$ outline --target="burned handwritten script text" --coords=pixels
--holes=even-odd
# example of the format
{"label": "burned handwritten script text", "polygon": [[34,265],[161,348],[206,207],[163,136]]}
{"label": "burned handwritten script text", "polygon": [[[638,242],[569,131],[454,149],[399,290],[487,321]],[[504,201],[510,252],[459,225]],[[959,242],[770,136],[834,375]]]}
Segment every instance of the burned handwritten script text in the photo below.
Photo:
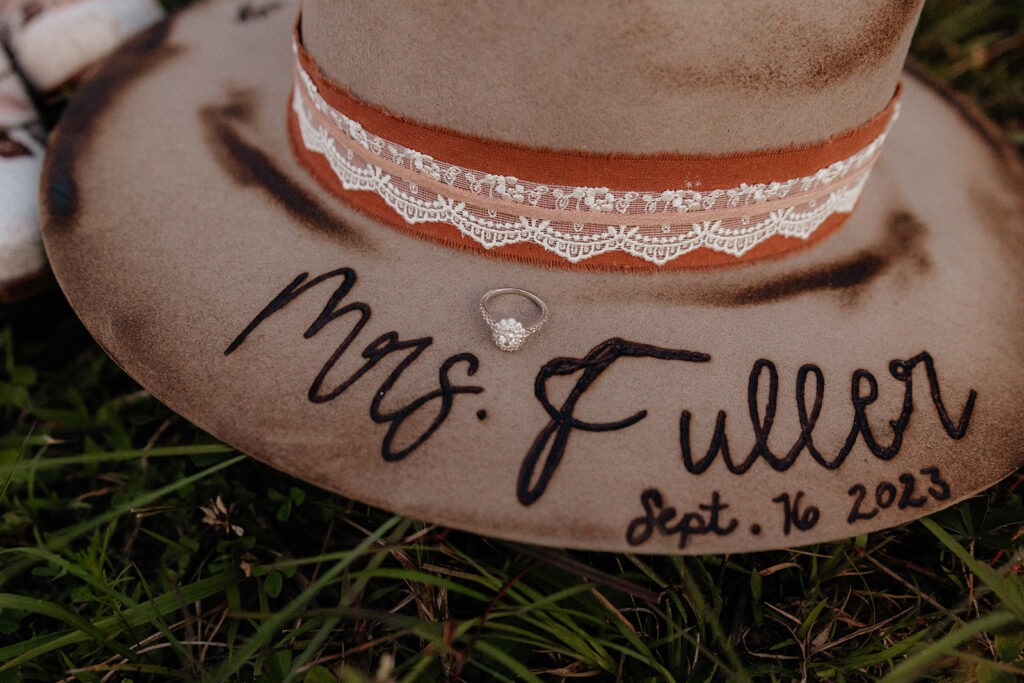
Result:
{"label": "burned handwritten script text", "polygon": [[[915,374],[925,382],[941,427],[951,440],[965,437],[978,394],[971,388],[955,420],[945,405],[934,359],[925,350],[910,358],[890,360],[888,367],[891,377],[903,387],[900,413],[888,422],[892,437],[880,438],[869,424],[867,410],[879,398],[879,381],[871,372],[860,368],[850,374],[849,395],[854,417],[844,442],[834,454],[825,454],[815,442],[813,434],[822,412],[826,376],[819,366],[805,363],[796,373],[794,398],[800,433],[788,449],[776,452],[768,445],[779,401],[779,372],[772,360],[756,359],[747,379],[747,406],[753,446],[740,458],[726,436],[727,412],[718,410],[711,440],[703,455],[695,457],[691,445],[691,412],[682,405],[677,425],[680,463],[688,475],[701,476],[719,461],[730,475],[743,476],[761,459],[775,472],[786,472],[803,455],[827,471],[841,468],[859,441],[873,457],[886,462],[899,455],[914,408],[913,386]],[[328,376],[370,320],[372,308],[365,302],[347,300],[357,280],[352,268],[339,268],[311,278],[308,272],[296,276],[261,310],[223,352],[231,356],[264,321],[321,284],[331,281],[336,285],[321,311],[302,334],[309,340],[342,317],[350,321],[348,331],[312,379],[306,395],[313,404],[334,401],[384,359],[395,354],[399,360],[370,400],[369,419],[389,426],[381,444],[381,457],[389,462],[402,460],[429,440],[451,415],[456,396],[484,393],[484,386],[455,383],[450,374],[459,366],[468,377],[476,374],[481,362],[473,353],[463,352],[448,356],[437,369],[437,387],[397,409],[385,410],[381,404],[404,373],[434,341],[432,336],[403,340],[397,331],[386,332],[368,343],[362,351],[363,364],[342,381],[329,384]],[[613,421],[591,422],[575,417],[576,406],[603,373],[620,358],[681,361],[696,367],[713,362],[709,353],[666,348],[613,337],[597,345],[581,358],[558,357],[542,365],[535,377],[534,394],[549,419],[526,449],[515,486],[519,504],[531,507],[545,495],[569,449],[573,431],[608,432],[627,429],[649,416],[642,408]],[[744,527],[754,536],[761,534],[763,519],[746,527],[728,512],[730,505],[721,492],[714,490],[687,511],[679,511],[657,487],[649,487],[640,494],[641,515],[627,522],[626,539],[631,546],[643,545],[655,535],[678,536],[678,548],[684,549],[691,538],[708,534],[727,536]],[[884,481],[858,483],[849,489],[850,504],[845,516],[848,525],[876,517],[888,509],[923,508],[928,502],[949,500],[953,492],[936,465],[904,472]],[[765,501],[765,508],[779,507],[782,535],[814,529],[824,513],[803,490],[781,492]],[[580,375],[560,406],[554,406],[548,395],[549,379]],[[399,434],[406,420],[421,410],[434,417],[415,435]],[[482,420],[488,413],[479,409],[476,416]]]}

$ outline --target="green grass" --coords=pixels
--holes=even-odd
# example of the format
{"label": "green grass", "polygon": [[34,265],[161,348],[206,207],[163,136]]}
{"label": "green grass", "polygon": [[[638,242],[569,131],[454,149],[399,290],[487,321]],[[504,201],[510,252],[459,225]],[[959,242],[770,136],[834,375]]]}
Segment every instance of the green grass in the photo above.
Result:
{"label": "green grass", "polygon": [[[122,373],[86,334],[58,292],[0,311],[0,681],[170,681],[555,680],[703,681],[710,680],[949,680],[1012,681],[1024,676],[1024,543],[1020,472],[983,494],[921,522],[837,543],[748,555],[677,558],[560,551],[522,546],[414,522],[332,495],[240,456],[167,410]],[[1023,72],[1019,37],[1024,23],[1024,3],[942,3],[928,5],[914,54],[979,101],[1010,131],[1019,131]]]}
{"label": "green grass", "polygon": [[1000,124],[1019,153],[1024,147],[1024,3],[1017,0],[932,0],[926,2],[910,53],[944,80],[976,101],[996,123]]}

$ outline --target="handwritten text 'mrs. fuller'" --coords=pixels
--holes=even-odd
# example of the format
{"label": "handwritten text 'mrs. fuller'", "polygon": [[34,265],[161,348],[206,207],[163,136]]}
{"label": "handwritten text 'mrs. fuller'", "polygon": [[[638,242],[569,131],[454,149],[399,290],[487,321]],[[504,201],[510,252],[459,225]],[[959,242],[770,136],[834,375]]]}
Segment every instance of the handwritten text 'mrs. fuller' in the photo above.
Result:
{"label": "handwritten text 'mrs. fuller'", "polygon": [[[903,386],[903,399],[899,414],[889,421],[892,436],[880,441],[869,425],[867,410],[879,397],[879,382],[869,370],[855,369],[850,378],[850,404],[853,409],[852,424],[842,446],[833,454],[826,454],[816,445],[813,432],[821,414],[825,389],[825,375],[816,364],[804,364],[796,373],[794,398],[800,433],[786,451],[773,451],[768,442],[774,424],[779,392],[779,374],[772,360],[755,360],[747,381],[748,414],[754,444],[743,456],[736,455],[726,435],[727,412],[719,410],[710,444],[703,454],[695,457],[690,439],[691,412],[683,409],[677,426],[682,464],[690,474],[700,475],[719,458],[730,473],[743,476],[760,458],[776,471],[786,471],[803,452],[821,467],[831,470],[841,467],[859,440],[874,457],[889,461],[900,452],[914,406],[913,389],[914,377],[923,373],[933,405],[944,431],[952,439],[961,439],[967,431],[977,395],[970,389],[957,419],[952,419],[943,399],[934,360],[927,351],[902,360],[889,361],[890,376]],[[482,393],[485,387],[458,383],[451,375],[458,366],[467,377],[477,374],[479,359],[468,351],[451,355],[438,363],[436,387],[400,407],[386,410],[382,403],[407,369],[426,362],[421,354],[434,343],[432,337],[404,339],[394,330],[372,339],[362,350],[363,364],[343,380],[328,387],[328,376],[367,325],[373,311],[366,302],[348,300],[358,278],[352,268],[339,268],[309,279],[309,273],[300,273],[265,306],[225,349],[225,356],[234,353],[261,324],[299,298],[330,281],[335,287],[328,297],[324,307],[302,334],[309,340],[340,321],[348,321],[348,331],[312,379],[306,396],[314,404],[334,401],[379,364],[393,357],[397,360],[367,405],[371,421],[389,425],[380,448],[384,461],[402,461],[430,439],[451,415],[457,397]],[[575,416],[576,406],[603,373],[621,357],[646,359],[709,364],[711,356],[701,352],[666,348],[614,338],[601,342],[581,358],[558,357],[542,366],[535,377],[534,395],[549,418],[527,449],[520,468],[516,489],[519,503],[530,506],[542,497],[566,455],[573,431],[602,432],[624,430],[646,418],[648,411],[641,409],[612,422],[589,422]],[[547,385],[551,377],[580,375],[560,407],[549,400]],[[419,432],[399,435],[409,418],[425,409],[430,421],[414,420]],[[601,391],[613,391],[615,387],[605,386]],[[758,395],[767,393],[763,405]],[[767,392],[760,391],[767,380]]]}

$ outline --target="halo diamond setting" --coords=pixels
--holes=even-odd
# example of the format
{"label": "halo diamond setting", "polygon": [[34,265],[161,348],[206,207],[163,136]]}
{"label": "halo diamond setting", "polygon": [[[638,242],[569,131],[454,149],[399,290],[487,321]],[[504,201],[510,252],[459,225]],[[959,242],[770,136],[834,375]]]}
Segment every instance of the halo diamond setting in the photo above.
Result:
{"label": "halo diamond setting", "polygon": [[492,328],[492,336],[495,344],[503,351],[516,351],[523,345],[529,333],[520,322],[513,318],[505,318],[495,324]]}

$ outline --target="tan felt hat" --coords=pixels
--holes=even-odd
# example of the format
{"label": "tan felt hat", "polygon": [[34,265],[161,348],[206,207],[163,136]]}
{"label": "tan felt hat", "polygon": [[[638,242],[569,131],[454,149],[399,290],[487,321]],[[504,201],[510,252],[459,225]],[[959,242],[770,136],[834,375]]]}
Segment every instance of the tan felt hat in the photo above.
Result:
{"label": "tan felt hat", "polygon": [[[42,184],[44,239],[55,275],[90,332],[125,370],[169,406],[222,440],[286,472],[361,501],[455,528],[534,543],[615,551],[687,553],[752,551],[846,537],[906,522],[971,496],[1024,463],[1024,217],[1021,172],[974,116],[902,67],[920,3],[727,2],[691,4],[590,2],[418,3],[305,1],[296,32],[296,3],[219,1],[196,6],[126,45],[83,87],[54,134]],[[525,290],[542,300],[549,317],[515,352],[500,350],[479,308],[486,292],[505,288]],[[492,322],[540,319],[536,303],[523,295],[485,300]],[[800,169],[812,153],[837,155],[817,172],[778,171],[783,159]],[[751,180],[721,185],[714,174]],[[504,342],[521,340],[509,321]]]}

